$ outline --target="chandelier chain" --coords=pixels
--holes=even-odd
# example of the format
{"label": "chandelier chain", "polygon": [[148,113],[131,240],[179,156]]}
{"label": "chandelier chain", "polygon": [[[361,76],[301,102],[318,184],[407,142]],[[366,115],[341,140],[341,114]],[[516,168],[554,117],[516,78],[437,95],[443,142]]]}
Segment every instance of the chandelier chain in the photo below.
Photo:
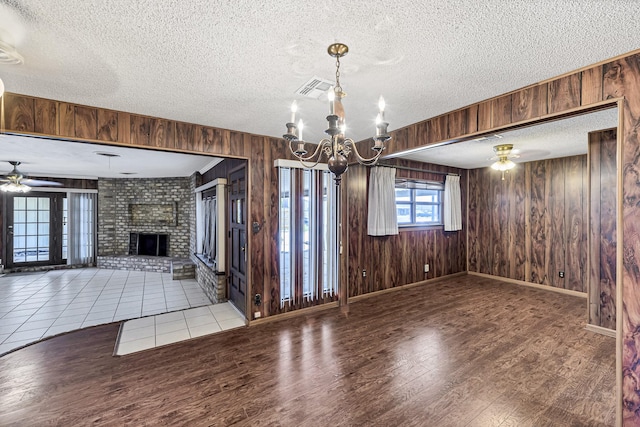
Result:
{"label": "chandelier chain", "polygon": [[340,55],[336,56],[336,85],[334,89],[337,92],[342,92],[342,87],[341,87],[339,78],[340,76],[340,69],[339,71],[340,65]]}

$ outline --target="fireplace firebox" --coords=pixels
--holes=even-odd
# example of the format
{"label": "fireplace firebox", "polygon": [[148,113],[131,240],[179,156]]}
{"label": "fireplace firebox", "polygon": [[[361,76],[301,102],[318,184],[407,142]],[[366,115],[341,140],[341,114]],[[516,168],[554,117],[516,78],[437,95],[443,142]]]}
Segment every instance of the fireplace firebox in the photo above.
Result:
{"label": "fireplace firebox", "polygon": [[135,233],[130,233],[129,255],[165,256],[168,256],[168,234]]}

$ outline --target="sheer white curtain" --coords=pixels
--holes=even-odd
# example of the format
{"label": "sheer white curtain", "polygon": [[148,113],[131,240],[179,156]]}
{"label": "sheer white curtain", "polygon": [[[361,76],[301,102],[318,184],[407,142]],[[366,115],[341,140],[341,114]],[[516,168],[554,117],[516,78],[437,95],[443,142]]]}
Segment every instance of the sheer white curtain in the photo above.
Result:
{"label": "sheer white curtain", "polygon": [[375,167],[371,169],[369,185],[368,218],[368,235],[374,236],[391,235],[398,235],[397,213],[395,198],[395,184],[396,168]]}
{"label": "sheer white curtain", "polygon": [[217,197],[208,197],[203,201],[204,213],[204,224],[203,249],[202,253],[211,261],[215,263],[217,260],[217,247],[216,243],[217,231]]}
{"label": "sheer white curtain", "polygon": [[84,264],[93,264],[95,260],[96,206],[97,194],[93,193],[68,193],[68,243],[67,264],[71,265]]}
{"label": "sheer white curtain", "polygon": [[456,231],[462,229],[461,192],[460,187],[460,176],[452,175],[447,175],[445,180],[444,201],[444,231]]}

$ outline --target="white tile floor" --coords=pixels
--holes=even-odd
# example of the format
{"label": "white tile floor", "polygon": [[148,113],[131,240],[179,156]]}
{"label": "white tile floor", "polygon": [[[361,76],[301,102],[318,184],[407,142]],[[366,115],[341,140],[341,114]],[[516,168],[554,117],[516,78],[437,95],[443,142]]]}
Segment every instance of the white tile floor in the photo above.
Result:
{"label": "white tile floor", "polygon": [[245,326],[244,318],[229,302],[225,303],[206,306],[127,321],[122,324],[115,352],[116,355],[124,355],[169,344],[214,333]]}
{"label": "white tile floor", "polygon": [[171,274],[91,268],[29,273],[7,274],[0,278],[0,355],[14,349],[49,336],[90,326],[206,305],[210,302],[195,280],[172,280]]}

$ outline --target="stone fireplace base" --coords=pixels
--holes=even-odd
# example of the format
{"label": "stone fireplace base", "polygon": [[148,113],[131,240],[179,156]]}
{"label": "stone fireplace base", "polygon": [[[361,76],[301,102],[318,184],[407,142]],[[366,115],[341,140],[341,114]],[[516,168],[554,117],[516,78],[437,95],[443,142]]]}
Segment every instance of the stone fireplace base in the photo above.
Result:
{"label": "stone fireplace base", "polygon": [[130,255],[122,255],[120,256],[97,256],[97,267],[99,268],[123,270],[144,271],[153,272],[168,273],[172,273],[172,262],[185,260],[181,258],[152,256]]}

